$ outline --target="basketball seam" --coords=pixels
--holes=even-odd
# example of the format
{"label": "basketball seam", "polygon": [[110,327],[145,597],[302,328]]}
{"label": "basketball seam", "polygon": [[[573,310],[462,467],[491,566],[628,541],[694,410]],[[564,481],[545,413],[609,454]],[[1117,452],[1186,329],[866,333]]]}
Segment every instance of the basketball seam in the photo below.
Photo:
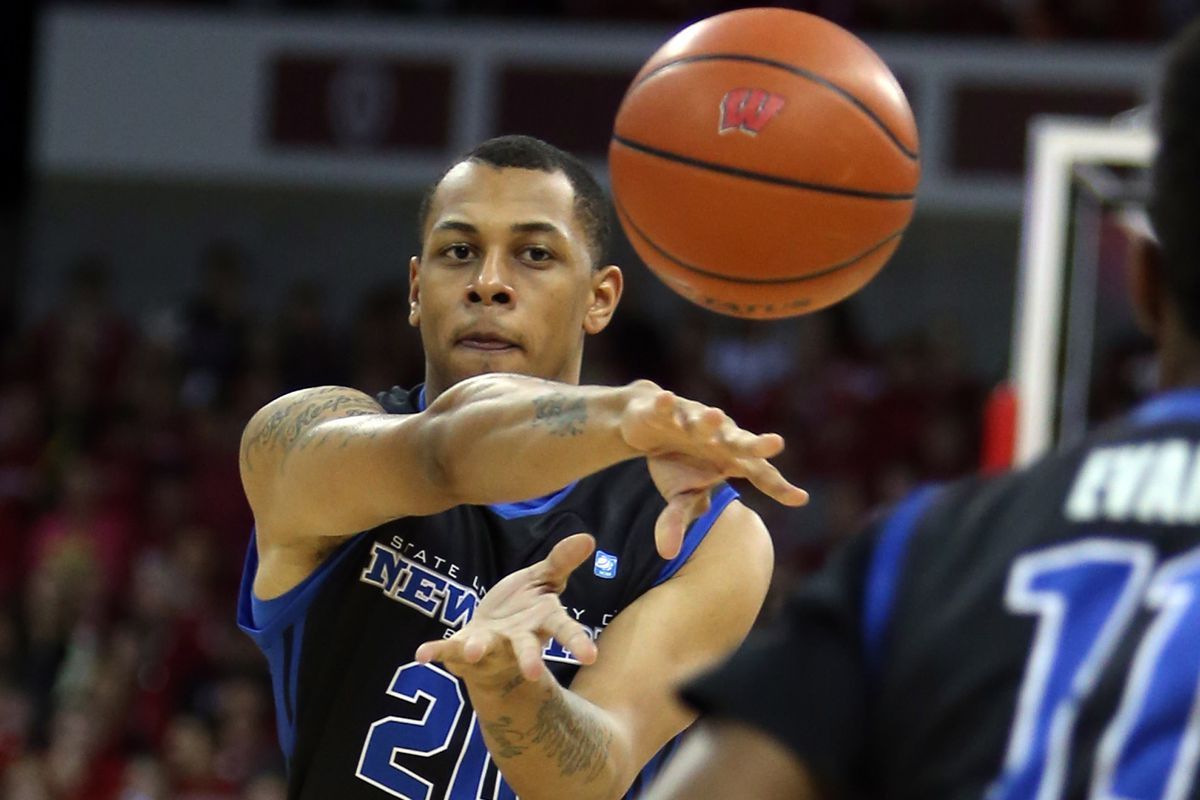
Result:
{"label": "basketball seam", "polygon": [[919,152],[908,148],[884,121],[868,106],[854,94],[820,75],[788,63],[756,56],[732,53],[715,53],[682,57],[660,65],[630,86],[629,93],[653,76],[667,69],[681,64],[705,61],[741,61],[780,69],[818,84],[837,94],[860,110],[878,127],[904,156],[915,161],[919,159]]}
{"label": "basketball seam", "polygon": [[703,276],[733,283],[753,285],[790,284],[799,283],[820,278],[853,266],[881,249],[892,241],[899,238],[904,233],[904,227],[886,236],[862,252],[844,261],[822,268],[818,271],[799,276],[776,278],[746,278],[710,271],[683,261],[660,246],[641,229],[622,205],[614,200],[616,210],[634,232],[659,254],[681,268]]}
{"label": "basketball seam", "polygon": [[693,167],[749,180],[820,193],[833,194],[872,200],[897,201],[912,201],[915,197],[914,193],[885,192],[843,187],[797,180],[780,176],[756,172],[726,165],[702,160],[659,149],[613,133],[613,141],[630,149],[652,156]]}

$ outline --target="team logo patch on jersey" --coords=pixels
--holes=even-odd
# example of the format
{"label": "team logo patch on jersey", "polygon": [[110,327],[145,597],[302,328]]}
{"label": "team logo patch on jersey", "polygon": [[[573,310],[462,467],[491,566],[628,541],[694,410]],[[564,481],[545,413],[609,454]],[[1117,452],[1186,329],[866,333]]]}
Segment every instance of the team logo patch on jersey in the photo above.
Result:
{"label": "team logo patch on jersey", "polygon": [[783,108],[786,100],[782,97],[757,88],[737,88],[726,93],[721,101],[719,133],[723,134],[737,129],[751,136],[757,135],[768,122]]}
{"label": "team logo patch on jersey", "polygon": [[596,576],[607,579],[611,579],[615,577],[617,572],[618,560],[617,556],[606,552],[602,550],[597,550],[594,557],[594,566],[593,571]]}

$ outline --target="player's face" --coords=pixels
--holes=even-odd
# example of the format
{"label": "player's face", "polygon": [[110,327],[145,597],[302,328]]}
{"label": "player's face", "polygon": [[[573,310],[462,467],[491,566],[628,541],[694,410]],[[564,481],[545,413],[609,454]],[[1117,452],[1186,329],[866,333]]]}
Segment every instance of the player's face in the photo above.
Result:
{"label": "player's face", "polygon": [[427,392],[432,397],[466,377],[492,372],[511,372],[570,382],[578,382],[584,336],[605,328],[621,295],[622,281],[619,268],[592,269],[585,232],[576,216],[574,190],[564,174],[462,162],[446,175],[432,199],[423,252],[410,263],[410,323],[420,329],[426,356]]}

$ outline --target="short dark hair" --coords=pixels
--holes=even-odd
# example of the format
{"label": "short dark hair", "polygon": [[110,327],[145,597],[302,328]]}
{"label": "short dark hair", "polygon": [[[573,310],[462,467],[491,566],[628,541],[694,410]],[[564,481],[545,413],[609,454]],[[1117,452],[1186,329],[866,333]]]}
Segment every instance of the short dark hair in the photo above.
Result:
{"label": "short dark hair", "polygon": [[1149,209],[1154,229],[1160,245],[1166,285],[1192,335],[1200,339],[1200,17],[1176,39],[1170,52],[1159,97],[1159,148],[1153,168],[1153,186]]}
{"label": "short dark hair", "polygon": [[523,135],[506,135],[487,140],[454,162],[423,194],[418,213],[418,240],[423,248],[425,229],[427,225],[433,196],[447,174],[457,165],[467,161],[485,164],[497,168],[513,168],[564,173],[573,188],[576,213],[588,239],[588,248],[594,268],[600,266],[604,258],[612,228],[611,210],[604,191],[590,171],[580,159],[540,139]]}

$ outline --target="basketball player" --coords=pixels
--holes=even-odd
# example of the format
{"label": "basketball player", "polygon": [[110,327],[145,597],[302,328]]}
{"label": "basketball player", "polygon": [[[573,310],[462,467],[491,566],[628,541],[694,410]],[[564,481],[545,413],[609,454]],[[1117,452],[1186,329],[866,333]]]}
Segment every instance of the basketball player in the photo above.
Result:
{"label": "basketball player", "polygon": [[674,702],[669,683],[727,654],[745,636],[763,601],[772,566],[771,542],[759,518],[739,502],[724,478],[743,477],[780,502],[798,506],[807,498],[767,461],[783,448],[780,437],[743,431],[718,410],[676,397],[647,381],[617,388],[578,385],[584,339],[605,329],[622,293],[622,271],[599,260],[609,221],[602,191],[578,160],[533,138],[506,137],[484,143],[445,174],[421,206],[422,254],[410,260],[411,323],[420,329],[426,358],[425,384],[372,397],[342,386],[304,390],[274,400],[253,417],[244,434],[240,468],[256,523],[242,585],[238,619],[270,661],[291,800],[376,800],[380,798],[617,798],[640,786],[639,773],[655,766],[694,715]]}
{"label": "basketball player", "polygon": [[1182,37],[1172,57],[1161,101],[1161,137],[1151,211],[1162,250],[1135,267],[1133,301],[1159,348],[1162,393],[1087,441],[1008,476],[920,490],[848,546],[828,568],[794,595],[776,627],[751,640],[726,664],[685,688],[687,700],[710,715],[653,788],[650,797],[692,799],[874,797],[896,800],[942,798],[1009,800],[1200,798],[1200,223],[1200,29],[1197,23]]}

